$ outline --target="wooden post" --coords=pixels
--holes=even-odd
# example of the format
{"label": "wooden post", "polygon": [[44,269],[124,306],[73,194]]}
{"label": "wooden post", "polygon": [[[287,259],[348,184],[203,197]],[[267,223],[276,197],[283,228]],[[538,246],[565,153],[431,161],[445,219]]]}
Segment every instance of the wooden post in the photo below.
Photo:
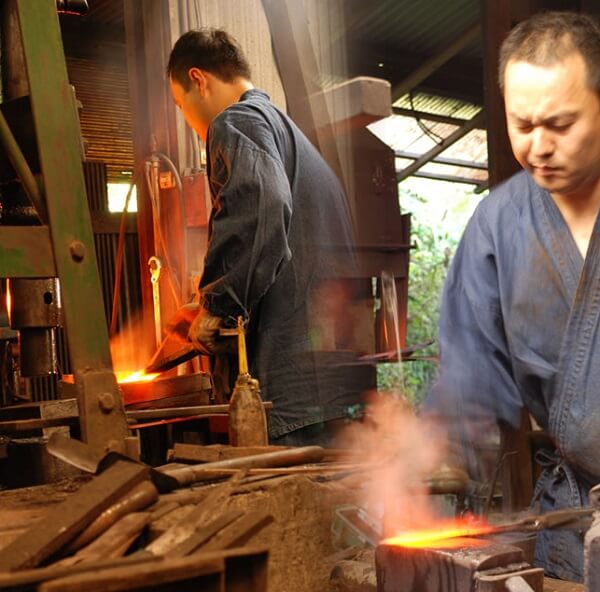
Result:
{"label": "wooden post", "polygon": [[511,0],[481,0],[483,52],[484,58],[484,93],[487,130],[489,184],[491,188],[511,176],[520,168],[513,156],[507,133],[503,98],[501,94],[498,82],[498,62],[500,47],[502,42],[512,27],[511,8]]}

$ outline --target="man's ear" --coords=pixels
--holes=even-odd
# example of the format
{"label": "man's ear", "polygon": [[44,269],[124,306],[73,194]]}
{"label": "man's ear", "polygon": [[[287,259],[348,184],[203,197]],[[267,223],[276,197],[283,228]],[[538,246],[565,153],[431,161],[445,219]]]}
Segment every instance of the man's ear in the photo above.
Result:
{"label": "man's ear", "polygon": [[207,87],[207,78],[205,72],[196,67],[193,67],[188,70],[188,76],[192,84],[197,86],[199,91],[201,95],[204,95]]}

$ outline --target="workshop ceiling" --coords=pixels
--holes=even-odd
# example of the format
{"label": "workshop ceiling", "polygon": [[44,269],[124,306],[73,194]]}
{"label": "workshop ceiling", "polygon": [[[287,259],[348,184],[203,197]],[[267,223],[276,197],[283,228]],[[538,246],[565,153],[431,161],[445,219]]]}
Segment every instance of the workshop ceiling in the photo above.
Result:
{"label": "workshop ceiling", "polygon": [[[395,116],[387,122],[386,141],[396,152],[399,179],[403,178],[402,169],[425,155],[483,108],[483,48],[481,32],[475,31],[454,55],[408,92],[401,84],[428,60],[445,52],[454,42],[462,37],[480,21],[483,0],[404,0],[341,0],[344,26],[329,40],[332,46],[340,42],[347,57],[344,72],[322,72],[323,80],[335,80],[341,77],[371,76],[388,80],[392,87]],[[434,155],[416,175],[473,183],[481,189],[487,184],[487,159],[485,129],[478,125],[442,154]],[[89,12],[80,21],[81,33],[91,27],[115,40],[124,39],[124,2],[141,2],[137,0],[88,0]],[[515,22],[525,17],[531,10],[549,9],[560,10],[579,10],[600,14],[600,2],[596,0],[512,0],[511,14]],[[438,119],[428,119],[427,114],[434,114]],[[196,0],[201,9],[203,0]]]}
{"label": "workshop ceiling", "polygon": [[89,21],[108,26],[123,28],[124,24],[124,0],[88,0],[89,10],[87,14],[81,18],[85,21]]}

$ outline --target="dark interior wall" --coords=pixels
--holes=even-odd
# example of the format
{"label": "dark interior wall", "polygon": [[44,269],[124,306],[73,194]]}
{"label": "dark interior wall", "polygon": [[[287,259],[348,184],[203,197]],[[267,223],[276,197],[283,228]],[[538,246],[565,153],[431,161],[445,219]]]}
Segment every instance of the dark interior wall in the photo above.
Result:
{"label": "dark interior wall", "polygon": [[108,182],[128,181],[134,165],[131,114],[125,40],[120,38],[119,30],[95,26],[90,23],[65,19],[61,22],[69,80],[75,88],[77,99],[81,103],[80,118],[82,133],[86,143],[86,155],[89,160],[105,162],[107,169]]}
{"label": "dark interior wall", "polygon": [[[115,276],[120,215],[108,213],[107,182],[130,182],[134,165],[132,124],[125,38],[122,26],[105,26],[76,17],[61,16],[61,28],[69,81],[74,86],[77,99],[81,105],[79,111],[81,130],[86,149],[85,179],[94,231],[96,251],[102,286],[102,293],[107,322],[110,323]],[[135,316],[141,305],[141,283],[135,214],[127,214],[125,245],[117,328]]]}

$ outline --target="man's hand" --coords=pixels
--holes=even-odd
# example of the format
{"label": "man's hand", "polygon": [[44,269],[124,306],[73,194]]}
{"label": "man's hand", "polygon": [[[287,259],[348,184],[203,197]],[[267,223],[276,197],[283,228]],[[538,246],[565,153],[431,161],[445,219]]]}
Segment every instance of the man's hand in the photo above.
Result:
{"label": "man's hand", "polygon": [[170,338],[181,343],[192,343],[195,349],[206,355],[232,353],[236,353],[237,339],[230,337],[219,337],[219,330],[222,326],[222,319],[212,315],[200,305],[195,303],[191,303],[183,306],[173,315],[165,329]]}
{"label": "man's hand", "polygon": [[190,303],[184,305],[177,310],[165,328],[167,335],[174,340],[183,343],[188,343],[188,335],[192,323],[197,317],[201,310],[201,306],[196,303]]}
{"label": "man's hand", "polygon": [[215,353],[215,347],[222,321],[220,317],[212,316],[206,309],[202,308],[199,313],[192,322],[188,332],[188,338],[192,343],[195,349],[205,354],[209,355]]}
{"label": "man's hand", "polygon": [[229,337],[220,337],[219,331],[222,327],[222,319],[211,315],[208,311],[202,308],[191,324],[188,334],[189,339],[197,350],[207,355],[216,354],[234,353],[236,351],[237,339]]}

